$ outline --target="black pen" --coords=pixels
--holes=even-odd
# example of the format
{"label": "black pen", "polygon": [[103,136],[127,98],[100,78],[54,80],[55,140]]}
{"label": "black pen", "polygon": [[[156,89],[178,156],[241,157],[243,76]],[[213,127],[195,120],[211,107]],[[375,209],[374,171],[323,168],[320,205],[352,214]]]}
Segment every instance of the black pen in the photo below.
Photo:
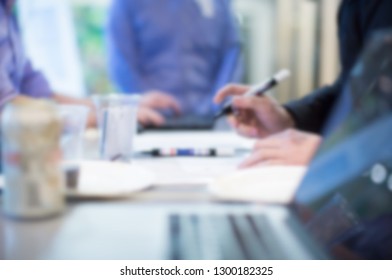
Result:
{"label": "black pen", "polygon": [[[248,91],[243,95],[244,97],[259,96],[263,94],[277,85],[282,81],[287,78],[291,75],[290,71],[286,69],[283,69],[276,74],[271,78],[261,83],[250,88],[250,90]],[[231,114],[233,111],[232,104],[230,100],[223,108],[215,117],[216,119],[221,117],[225,115]]]}

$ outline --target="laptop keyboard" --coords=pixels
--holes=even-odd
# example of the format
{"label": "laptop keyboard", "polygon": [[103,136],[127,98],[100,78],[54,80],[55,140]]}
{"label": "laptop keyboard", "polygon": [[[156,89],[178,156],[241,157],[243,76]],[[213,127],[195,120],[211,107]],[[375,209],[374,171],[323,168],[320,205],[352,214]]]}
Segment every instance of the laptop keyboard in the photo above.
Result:
{"label": "laptop keyboard", "polygon": [[213,117],[205,116],[200,116],[189,115],[185,116],[167,118],[165,124],[161,126],[157,127],[153,126],[147,126],[143,129],[150,130],[211,130],[214,126],[214,121]]}
{"label": "laptop keyboard", "polygon": [[176,214],[170,216],[170,236],[171,240],[170,255],[170,259],[202,259],[245,260],[279,259],[280,251],[276,246],[276,238],[266,215],[260,214],[243,214],[211,215],[203,214],[181,215]]}

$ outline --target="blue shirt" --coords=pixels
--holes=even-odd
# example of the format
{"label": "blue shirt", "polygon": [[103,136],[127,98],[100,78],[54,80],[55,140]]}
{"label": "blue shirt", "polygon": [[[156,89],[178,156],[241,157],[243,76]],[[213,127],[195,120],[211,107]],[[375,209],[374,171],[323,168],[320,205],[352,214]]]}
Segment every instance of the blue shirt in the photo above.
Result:
{"label": "blue shirt", "polygon": [[203,14],[203,10],[196,0],[114,0],[110,11],[108,24],[107,41],[110,74],[117,88],[124,93],[140,93],[152,90],[160,90],[171,94],[178,99],[185,113],[206,114],[211,113],[215,109],[212,100],[214,94],[221,87],[230,82],[237,82],[241,79],[242,63],[240,52],[240,39],[235,21],[231,13],[228,0],[212,0],[214,14],[211,18]]}
{"label": "blue shirt", "polygon": [[35,70],[25,53],[21,39],[18,32],[14,18],[12,14],[12,7],[15,0],[1,0],[0,3],[0,107],[4,105],[11,99],[20,94],[26,95],[35,98],[49,98],[53,95],[51,89],[46,79],[40,72]]}

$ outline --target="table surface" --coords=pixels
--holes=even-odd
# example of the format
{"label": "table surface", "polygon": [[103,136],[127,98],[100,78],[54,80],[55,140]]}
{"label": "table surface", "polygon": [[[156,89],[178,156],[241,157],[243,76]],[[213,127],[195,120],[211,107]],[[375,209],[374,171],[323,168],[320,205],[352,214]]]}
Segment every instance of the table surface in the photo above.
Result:
{"label": "table surface", "polygon": [[[144,158],[136,159],[137,163],[145,166],[162,176],[159,184],[126,198],[111,200],[69,200],[65,212],[59,216],[40,221],[22,221],[9,218],[2,214],[0,216],[0,259],[160,259],[164,258],[162,246],[167,246],[167,237],[163,233],[159,239],[155,232],[167,228],[163,216],[172,211],[182,211],[202,209],[226,204],[215,199],[208,190],[205,179],[200,174],[212,177],[234,169],[243,156],[242,154],[235,157],[223,159],[217,158],[186,159],[182,158],[164,158],[158,159]],[[238,208],[247,204],[239,203]],[[229,207],[238,207],[231,203]],[[177,178],[179,182],[171,180]]]}

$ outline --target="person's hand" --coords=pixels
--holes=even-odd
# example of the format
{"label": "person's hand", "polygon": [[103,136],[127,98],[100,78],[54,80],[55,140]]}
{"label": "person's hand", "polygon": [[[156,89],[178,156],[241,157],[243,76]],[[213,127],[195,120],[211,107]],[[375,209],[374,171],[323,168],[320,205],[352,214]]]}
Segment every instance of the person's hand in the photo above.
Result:
{"label": "person's hand", "polygon": [[169,109],[173,110],[175,114],[181,114],[181,109],[180,105],[176,99],[170,95],[166,93],[159,91],[150,91],[143,95],[141,101],[141,106],[156,109]]}
{"label": "person's hand", "polygon": [[96,127],[97,125],[97,111],[95,106],[92,100],[88,99],[81,99],[79,104],[87,106],[90,110],[89,109],[89,113],[87,121],[87,127],[92,128]]}
{"label": "person's hand", "polygon": [[81,105],[85,106],[89,108],[89,112],[87,120],[87,127],[92,128],[96,127],[97,125],[97,113],[96,108],[94,105],[93,101],[89,99],[75,99],[70,103],[72,104]]}
{"label": "person's hand", "polygon": [[242,136],[254,138],[262,138],[284,130],[289,128],[294,127],[294,121],[288,112],[272,98],[266,95],[255,97],[246,97],[242,96],[251,88],[249,86],[234,84],[230,84],[219,91],[213,100],[219,104],[228,97],[233,96],[232,104],[234,108],[234,114],[229,116],[229,122],[237,131]]}
{"label": "person's hand", "polygon": [[165,122],[165,120],[163,116],[156,111],[150,108],[142,106],[141,105],[138,109],[138,116],[137,114],[138,122],[141,123],[143,125],[149,125],[160,126],[164,124]]}
{"label": "person's hand", "polygon": [[246,159],[240,166],[241,169],[257,166],[268,165],[299,165],[303,166],[309,164],[315,153],[321,143],[322,139],[319,135],[307,133],[292,129],[287,130],[282,132],[268,137],[264,139],[257,141],[253,151],[249,158]]}
{"label": "person's hand", "polygon": [[97,125],[97,115],[96,108],[92,100],[87,98],[76,98],[59,94],[55,93],[53,95],[53,100],[60,104],[81,105],[88,107],[90,109],[87,121],[87,126],[90,127],[96,127]]}

